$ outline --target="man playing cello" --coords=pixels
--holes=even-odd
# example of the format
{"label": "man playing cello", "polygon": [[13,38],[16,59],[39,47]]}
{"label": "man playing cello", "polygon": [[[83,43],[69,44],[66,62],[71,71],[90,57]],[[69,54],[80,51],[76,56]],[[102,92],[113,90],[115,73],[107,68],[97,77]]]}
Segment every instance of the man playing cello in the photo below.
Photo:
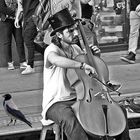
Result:
{"label": "man playing cello", "polygon": [[[70,82],[67,76],[67,73],[68,69],[74,69],[74,70],[78,69],[83,71],[87,74],[92,73],[95,77],[99,77],[94,67],[91,66],[86,63],[81,62],[74,59],[79,55],[79,54],[84,53],[76,43],[78,39],[77,24],[76,26],[75,22],[67,9],[63,9],[48,19],[48,20],[51,25],[53,30],[51,34],[52,38],[51,44],[46,48],[44,56],[44,80],[43,97],[43,101],[42,105],[43,109],[42,114],[43,117],[42,122],[43,125],[47,124],[47,121],[50,120],[62,126],[65,134],[68,140],[88,140],[90,139],[83,128],[82,127],[77,118],[71,106],[75,103],[76,99],[76,91],[72,86],[71,88]],[[116,136],[116,140],[130,140],[129,136],[128,127],[127,125],[126,128],[122,134],[117,137]]]}

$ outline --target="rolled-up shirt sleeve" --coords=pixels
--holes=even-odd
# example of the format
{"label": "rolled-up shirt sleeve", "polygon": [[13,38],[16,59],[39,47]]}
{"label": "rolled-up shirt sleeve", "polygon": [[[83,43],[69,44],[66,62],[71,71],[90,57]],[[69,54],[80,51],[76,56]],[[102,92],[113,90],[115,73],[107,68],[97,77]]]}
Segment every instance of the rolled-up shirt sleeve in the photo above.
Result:
{"label": "rolled-up shirt sleeve", "polygon": [[6,5],[4,0],[0,0],[0,14],[3,14],[8,15],[14,17],[15,15],[15,11],[12,10],[8,7]]}

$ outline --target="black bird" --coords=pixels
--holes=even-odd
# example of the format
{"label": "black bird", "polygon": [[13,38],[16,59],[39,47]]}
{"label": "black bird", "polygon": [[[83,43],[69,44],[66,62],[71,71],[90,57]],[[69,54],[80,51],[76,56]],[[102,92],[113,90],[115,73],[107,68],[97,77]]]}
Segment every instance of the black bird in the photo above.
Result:
{"label": "black bird", "polygon": [[19,120],[24,122],[31,127],[32,127],[31,121],[30,123],[27,119],[26,119],[24,115],[18,108],[15,104],[12,99],[12,96],[9,94],[5,94],[4,96],[3,94],[4,102],[3,100],[3,105],[4,109],[7,114],[11,119],[11,121],[6,125],[10,126],[8,125],[14,121],[14,126],[15,124],[17,119],[19,119]]}

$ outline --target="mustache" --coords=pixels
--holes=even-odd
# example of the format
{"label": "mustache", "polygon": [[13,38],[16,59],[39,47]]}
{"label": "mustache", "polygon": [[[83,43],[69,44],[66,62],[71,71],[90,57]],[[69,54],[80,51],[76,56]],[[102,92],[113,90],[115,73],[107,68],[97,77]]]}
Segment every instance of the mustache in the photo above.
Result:
{"label": "mustache", "polygon": [[72,39],[73,42],[74,40],[74,42],[79,40],[79,38],[80,37],[76,36]]}

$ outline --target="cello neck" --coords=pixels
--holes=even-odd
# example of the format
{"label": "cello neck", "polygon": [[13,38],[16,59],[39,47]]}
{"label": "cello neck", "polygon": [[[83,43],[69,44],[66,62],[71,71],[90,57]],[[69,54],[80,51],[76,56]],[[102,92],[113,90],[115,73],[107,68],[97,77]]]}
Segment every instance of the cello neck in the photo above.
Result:
{"label": "cello neck", "polygon": [[[78,20],[78,24],[80,31],[84,44],[85,49],[87,53],[87,58],[88,64],[89,64],[95,68],[99,76],[97,79],[97,77],[93,77],[102,84],[102,88],[106,91],[107,91],[106,83],[106,80],[101,70],[102,68],[102,66],[99,66],[99,64],[96,60],[94,56],[93,58],[93,55],[89,46],[88,43],[85,32],[82,25],[80,20]],[[109,92],[106,92],[106,97],[110,103],[111,101],[112,103],[112,99],[108,93]],[[104,69],[108,71],[107,67],[105,63],[99,58],[101,61],[99,61],[104,63],[100,63],[103,64],[103,70]]]}
{"label": "cello neck", "polygon": [[93,65],[93,62],[90,58],[92,57],[92,53],[89,47],[88,42],[86,38],[86,34],[85,33],[82,25],[80,21],[81,20],[78,20],[78,24],[80,31],[84,44],[85,49],[87,53],[87,55],[88,61],[90,65]]}

